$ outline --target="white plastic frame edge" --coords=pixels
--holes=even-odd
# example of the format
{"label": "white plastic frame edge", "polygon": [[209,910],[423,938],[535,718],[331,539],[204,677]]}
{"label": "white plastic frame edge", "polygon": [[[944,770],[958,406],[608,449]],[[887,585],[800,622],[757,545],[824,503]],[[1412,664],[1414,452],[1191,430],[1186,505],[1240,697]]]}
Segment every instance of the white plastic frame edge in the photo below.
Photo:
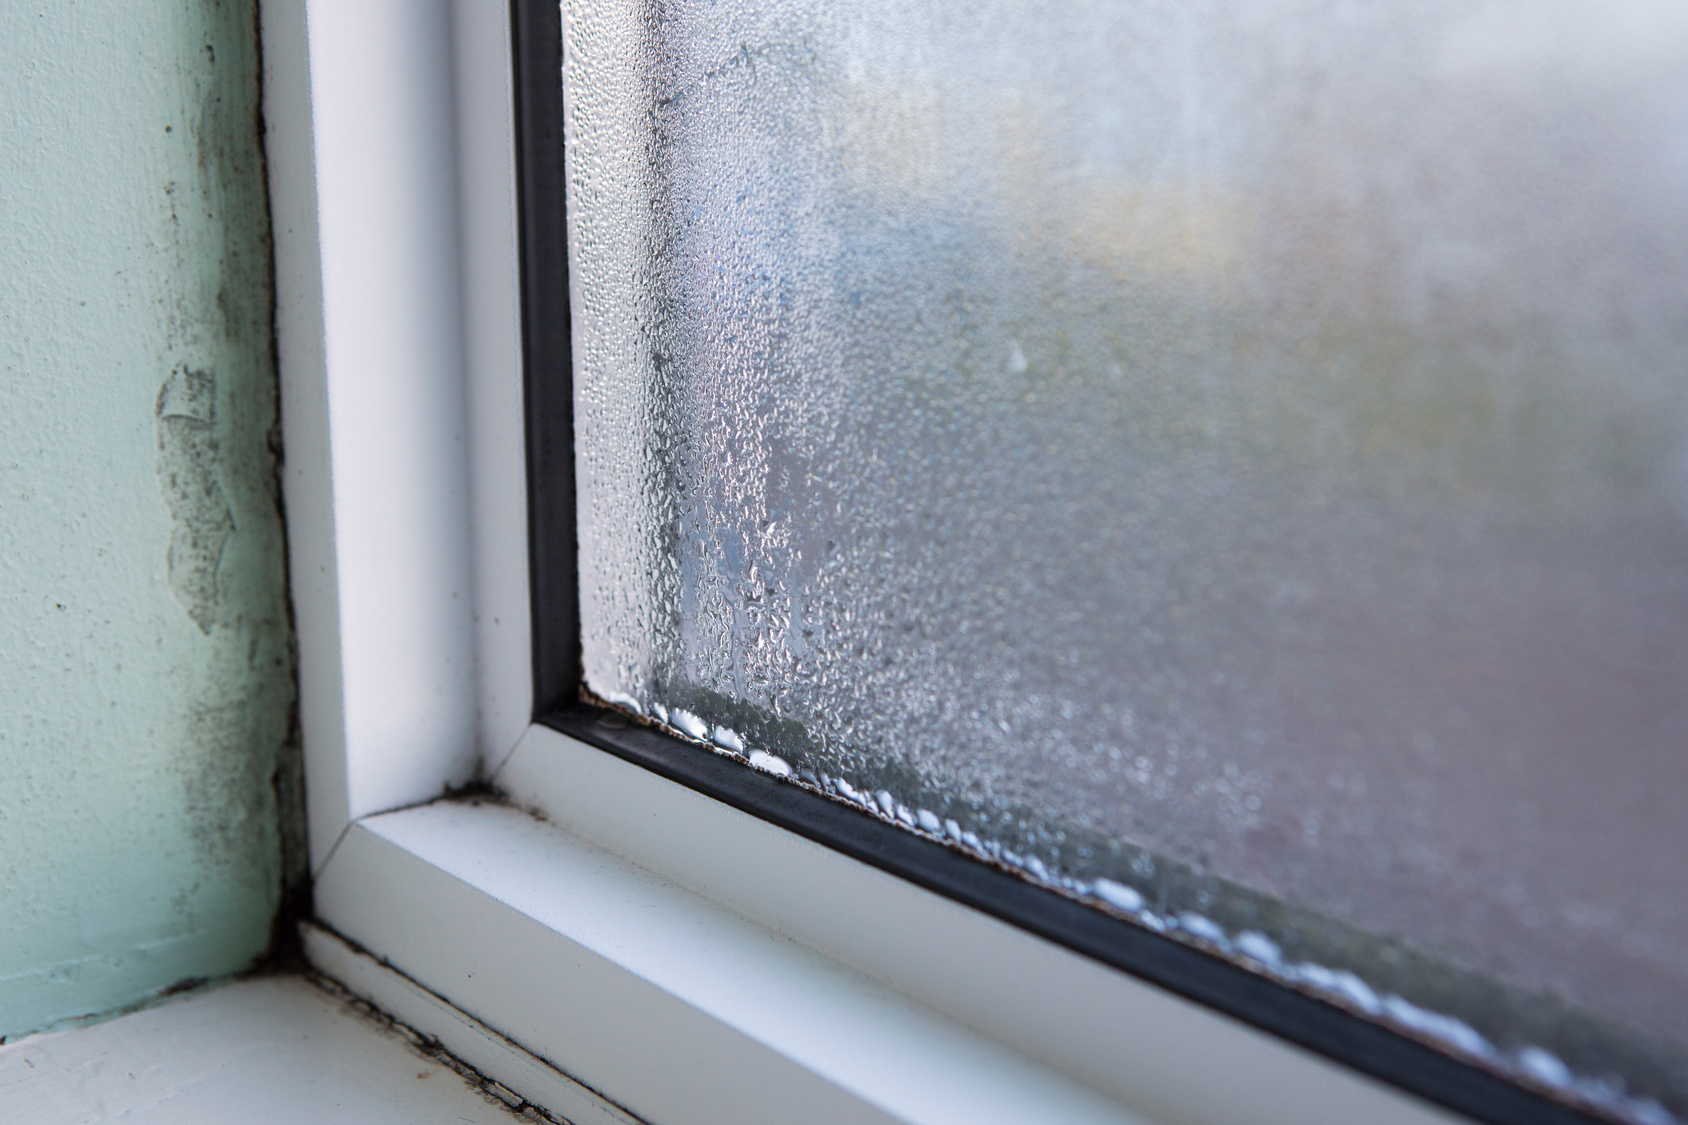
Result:
{"label": "white plastic frame edge", "polygon": [[[810,1121],[1001,1119],[1029,1103],[1071,1120],[1130,1119],[1129,1104],[1165,1121],[1446,1123],[1451,1118],[1413,1098],[527,722],[531,704],[510,28],[500,0],[267,0],[261,8],[289,528],[312,856],[321,919],[413,977],[412,988],[526,1044],[575,1044],[563,1053],[534,1051],[654,1120],[784,1120],[797,1104]],[[826,1032],[831,1013],[766,1002],[746,1008],[729,1001],[754,949],[780,947],[789,989],[846,1006],[902,1052],[865,1068],[858,1047]],[[553,887],[564,900],[517,903],[550,878],[539,865],[499,892],[485,872],[521,852],[522,840],[615,873],[596,899]],[[478,770],[559,822],[548,827],[499,809],[415,808]],[[614,905],[644,895],[683,923],[664,934]],[[315,939],[313,959],[332,975],[377,979]],[[494,988],[466,968],[518,950]],[[627,1063],[602,1043],[666,1045]],[[961,1088],[971,1066],[996,1097],[984,1104]],[[931,1083],[915,1082],[898,1062],[925,1062]],[[540,995],[573,998],[563,1007],[534,1006]],[[420,1004],[392,985],[387,1004]]]}
{"label": "white plastic frame edge", "polygon": [[417,803],[474,778],[481,759],[496,762],[516,744],[531,712],[519,290],[508,11],[498,0],[268,0],[260,6],[267,152],[276,261],[276,315],[291,579],[299,653],[299,686],[312,870],[319,873],[347,826],[361,816]]}

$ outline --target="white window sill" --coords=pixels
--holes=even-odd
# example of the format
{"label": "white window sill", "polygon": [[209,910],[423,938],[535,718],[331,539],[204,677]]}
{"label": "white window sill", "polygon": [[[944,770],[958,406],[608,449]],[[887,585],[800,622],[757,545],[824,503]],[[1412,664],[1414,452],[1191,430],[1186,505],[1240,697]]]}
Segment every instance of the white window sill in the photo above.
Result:
{"label": "white window sill", "polygon": [[419,1051],[398,1034],[298,975],[240,981],[89,1027],[34,1036],[0,1049],[0,1117],[12,1125],[46,1125],[114,1120],[156,1125],[270,1125],[412,1125],[418,1121],[508,1125],[507,1105],[471,1087],[451,1068]]}

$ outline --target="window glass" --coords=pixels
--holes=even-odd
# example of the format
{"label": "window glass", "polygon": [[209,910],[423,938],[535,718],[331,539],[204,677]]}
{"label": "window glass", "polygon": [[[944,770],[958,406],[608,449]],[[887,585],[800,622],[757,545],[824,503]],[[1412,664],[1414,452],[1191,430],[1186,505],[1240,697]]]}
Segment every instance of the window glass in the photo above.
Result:
{"label": "window glass", "polygon": [[1361,5],[1313,0],[1100,3],[674,0],[660,5],[584,3],[566,11],[566,93],[586,683],[599,697],[712,747],[1494,1066],[1636,1121],[1688,1113],[1688,223],[1688,7],[1646,0]]}

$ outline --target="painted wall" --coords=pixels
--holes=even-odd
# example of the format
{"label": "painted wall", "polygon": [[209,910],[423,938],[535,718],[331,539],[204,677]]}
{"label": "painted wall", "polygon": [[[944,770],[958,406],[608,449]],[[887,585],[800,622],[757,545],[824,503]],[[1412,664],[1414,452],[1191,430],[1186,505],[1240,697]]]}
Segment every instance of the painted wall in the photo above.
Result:
{"label": "painted wall", "polygon": [[253,0],[62,1],[0,5],[0,1033],[8,1037],[144,1001],[177,981],[238,972],[266,948],[284,881],[283,809],[297,803],[291,650],[276,480],[276,398],[270,316],[270,262],[259,123],[257,47]]}

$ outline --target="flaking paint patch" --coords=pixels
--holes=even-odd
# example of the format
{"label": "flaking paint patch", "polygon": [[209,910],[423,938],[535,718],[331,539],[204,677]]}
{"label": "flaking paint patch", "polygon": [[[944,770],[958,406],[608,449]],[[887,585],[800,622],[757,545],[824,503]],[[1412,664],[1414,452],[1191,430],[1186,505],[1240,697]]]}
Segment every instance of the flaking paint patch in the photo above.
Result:
{"label": "flaking paint patch", "polygon": [[178,366],[165,380],[158,393],[156,409],[158,478],[174,524],[167,552],[168,584],[174,596],[202,632],[208,634],[216,620],[218,601],[218,571],[225,547],[235,528],[233,516],[218,478],[219,445],[215,429],[215,375]]}

